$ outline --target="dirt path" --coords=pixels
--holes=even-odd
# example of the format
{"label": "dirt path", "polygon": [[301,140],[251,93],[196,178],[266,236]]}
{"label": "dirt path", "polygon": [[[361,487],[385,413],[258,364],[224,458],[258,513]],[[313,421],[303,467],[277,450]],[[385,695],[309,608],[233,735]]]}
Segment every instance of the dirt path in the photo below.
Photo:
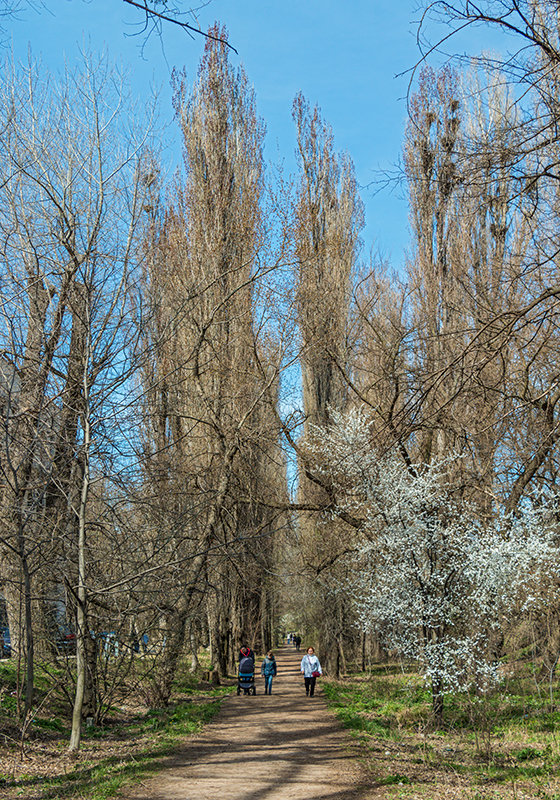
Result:
{"label": "dirt path", "polygon": [[265,697],[262,678],[257,681],[257,696],[234,696],[226,699],[219,715],[206,727],[201,735],[188,743],[166,763],[156,777],[123,794],[126,800],[372,800],[380,795],[362,785],[360,769],[353,758],[351,741],[328,712],[319,684],[315,698],[306,698],[299,666],[301,656],[290,647],[277,651],[278,675],[274,680],[272,694]]}

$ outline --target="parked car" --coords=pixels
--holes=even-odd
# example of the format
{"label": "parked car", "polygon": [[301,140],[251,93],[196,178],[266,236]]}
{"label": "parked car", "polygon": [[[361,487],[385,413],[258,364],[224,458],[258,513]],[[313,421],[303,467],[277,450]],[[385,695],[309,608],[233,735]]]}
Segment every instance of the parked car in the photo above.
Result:
{"label": "parked car", "polygon": [[1,657],[7,657],[11,656],[11,638],[9,628],[6,624],[5,626],[0,626],[0,637]]}
{"label": "parked car", "polygon": [[59,653],[71,653],[75,652],[76,644],[76,634],[68,625],[61,625],[59,629],[55,644]]}

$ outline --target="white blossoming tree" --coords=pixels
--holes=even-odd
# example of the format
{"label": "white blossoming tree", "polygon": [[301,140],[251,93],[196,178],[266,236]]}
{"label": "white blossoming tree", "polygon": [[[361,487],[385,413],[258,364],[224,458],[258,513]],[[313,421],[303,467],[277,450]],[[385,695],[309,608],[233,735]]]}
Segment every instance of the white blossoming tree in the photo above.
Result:
{"label": "white blossoming tree", "polygon": [[447,482],[448,462],[425,465],[406,465],[396,450],[380,456],[375,450],[366,413],[357,408],[346,413],[332,412],[334,424],[327,430],[316,428],[309,446],[321,478],[330,483],[339,499],[337,513],[348,512],[363,519],[364,540],[354,561],[354,576],[348,587],[354,597],[364,630],[382,631],[389,647],[418,662],[431,689],[435,719],[442,721],[444,693],[467,689],[474,684],[483,692],[498,680],[497,664],[488,654],[487,633],[515,606],[532,604],[531,584],[554,570],[558,552],[555,543],[555,516],[551,501],[524,508],[517,517],[499,516],[492,525],[481,525],[474,509],[453,499],[453,487]]}

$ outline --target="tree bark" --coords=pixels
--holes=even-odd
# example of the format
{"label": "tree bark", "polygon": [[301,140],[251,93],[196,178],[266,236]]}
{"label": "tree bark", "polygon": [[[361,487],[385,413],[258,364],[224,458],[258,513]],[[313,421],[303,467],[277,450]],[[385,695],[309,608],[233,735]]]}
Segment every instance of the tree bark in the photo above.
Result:
{"label": "tree bark", "polygon": [[87,669],[86,638],[88,635],[86,606],[87,600],[86,577],[86,517],[90,484],[90,457],[91,435],[90,405],[89,392],[89,341],[88,341],[83,374],[83,437],[83,459],[84,459],[80,500],[78,516],[78,540],[77,544],[78,566],[78,578],[76,619],[77,623],[76,638],[76,667],[77,671],[75,697],[73,707],[71,736],[68,750],[72,753],[76,753],[79,749],[81,741],[81,732],[82,714],[85,692]]}

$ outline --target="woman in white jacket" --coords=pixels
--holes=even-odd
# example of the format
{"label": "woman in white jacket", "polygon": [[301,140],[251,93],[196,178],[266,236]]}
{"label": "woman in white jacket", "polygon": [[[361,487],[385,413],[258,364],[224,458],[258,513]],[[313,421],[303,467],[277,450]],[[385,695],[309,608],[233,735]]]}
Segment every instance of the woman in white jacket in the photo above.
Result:
{"label": "woman in white jacket", "polygon": [[322,669],[318,658],[315,654],[314,647],[308,647],[306,655],[302,658],[301,665],[301,671],[304,676],[306,695],[312,697],[314,694],[316,679],[318,675],[322,675]]}

